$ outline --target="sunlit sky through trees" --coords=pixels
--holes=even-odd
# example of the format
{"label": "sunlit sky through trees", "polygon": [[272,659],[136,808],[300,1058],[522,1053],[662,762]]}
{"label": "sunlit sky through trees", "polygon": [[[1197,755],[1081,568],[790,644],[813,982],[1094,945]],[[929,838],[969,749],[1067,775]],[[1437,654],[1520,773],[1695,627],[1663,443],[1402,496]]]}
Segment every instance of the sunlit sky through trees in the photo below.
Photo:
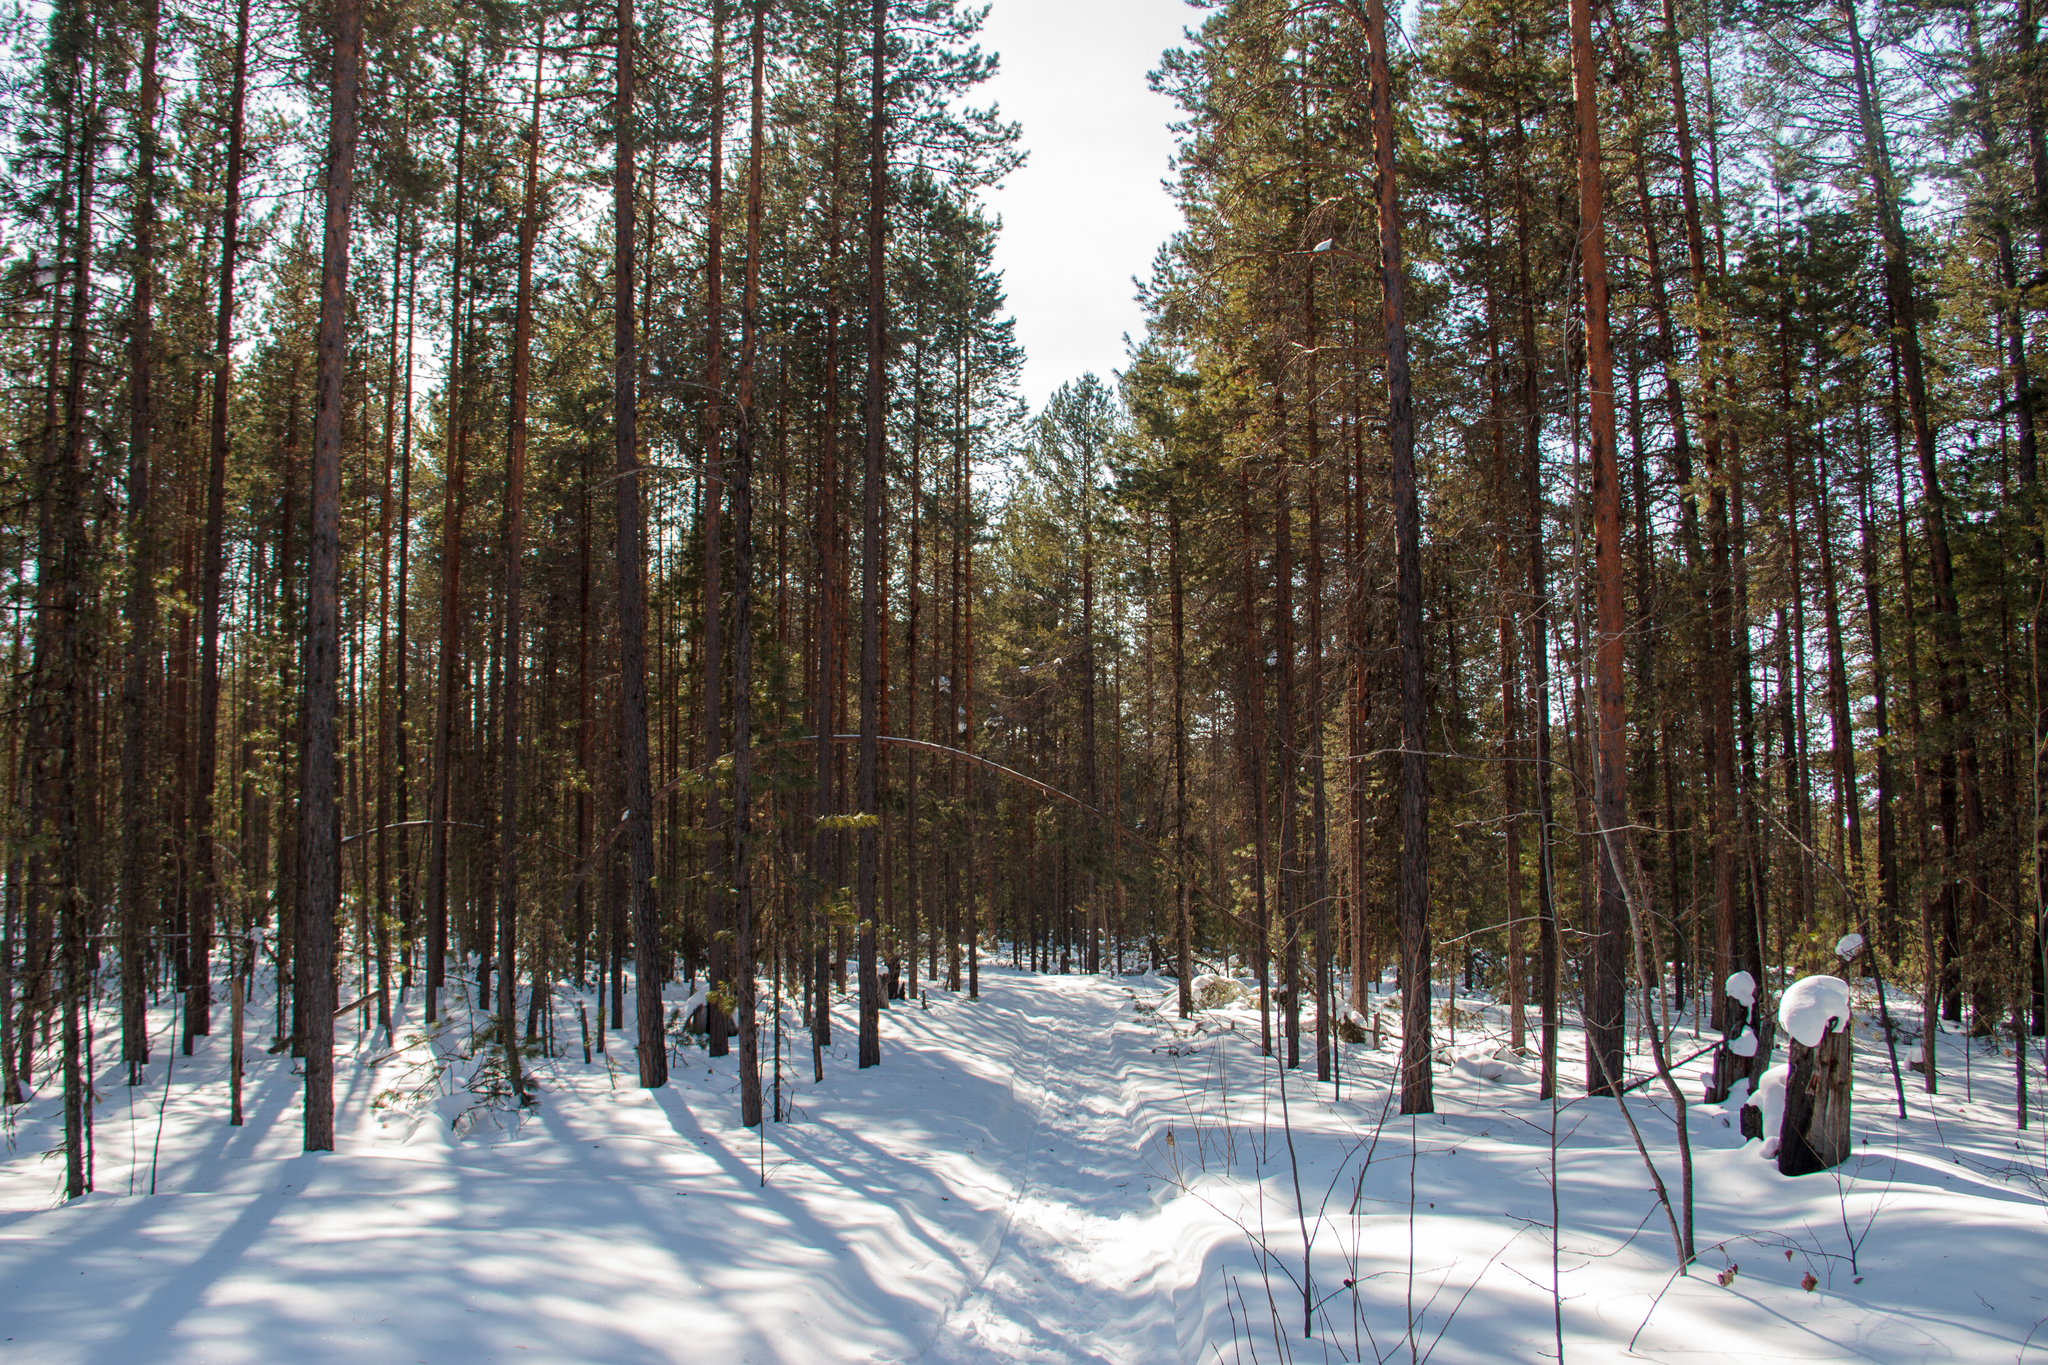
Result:
{"label": "sunlit sky through trees", "polygon": [[1035,410],[1058,384],[1090,370],[1105,378],[1125,363],[1125,335],[1141,336],[1145,327],[1132,279],[1148,275],[1154,253],[1179,225],[1178,214],[1162,183],[1170,171],[1172,103],[1149,89],[1146,79],[1164,49],[1178,44],[1185,26],[1200,22],[1203,13],[1179,0],[995,0],[981,38],[983,49],[1001,54],[1000,74],[974,93],[978,102],[996,101],[1007,118],[1021,122],[1029,161],[988,198],[1005,225],[995,252],[1026,356],[1021,393]]}

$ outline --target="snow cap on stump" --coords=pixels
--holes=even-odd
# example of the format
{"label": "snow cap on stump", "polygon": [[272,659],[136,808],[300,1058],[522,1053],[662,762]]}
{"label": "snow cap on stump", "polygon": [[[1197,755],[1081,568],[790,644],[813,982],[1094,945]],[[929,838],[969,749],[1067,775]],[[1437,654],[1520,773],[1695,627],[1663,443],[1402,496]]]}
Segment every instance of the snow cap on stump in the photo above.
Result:
{"label": "snow cap on stump", "polygon": [[1817,1047],[1832,1021],[1845,1025],[1850,1017],[1850,996],[1847,984],[1835,976],[1808,976],[1794,983],[1785,993],[1779,1003],[1778,1017],[1780,1026],[1806,1047]]}
{"label": "snow cap on stump", "polygon": [[1754,1008],[1757,989],[1757,984],[1754,977],[1746,971],[1738,971],[1728,977],[1724,985],[1724,991],[1726,996],[1740,1003],[1746,1008]]}

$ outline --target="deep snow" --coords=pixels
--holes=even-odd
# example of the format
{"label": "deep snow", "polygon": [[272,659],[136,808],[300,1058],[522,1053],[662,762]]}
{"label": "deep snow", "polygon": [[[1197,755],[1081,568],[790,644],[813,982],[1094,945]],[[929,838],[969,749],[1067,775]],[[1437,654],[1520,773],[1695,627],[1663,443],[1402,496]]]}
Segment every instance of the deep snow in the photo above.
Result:
{"label": "deep snow", "polygon": [[[860,1073],[837,1045],[816,1088],[800,1046],[795,1122],[740,1128],[732,1062],[684,1049],[667,1090],[638,1091],[629,1046],[582,1064],[573,996],[557,1002],[568,1057],[536,1060],[542,1103],[517,1122],[428,1094],[403,1113],[371,1101],[419,1071],[424,1045],[396,1058],[345,1029],[334,1154],[302,1154],[290,1062],[252,1049],[245,1128],[226,1126],[225,1036],[204,1040],[165,1086],[164,1048],[134,1091],[117,1063],[100,1071],[96,1195],[61,1207],[55,1088],[16,1114],[0,1173],[0,1360],[11,1362],[379,1362],[1254,1361],[1366,1359],[1527,1362],[1554,1356],[1551,1215],[1552,1112],[1526,1068],[1492,1055],[1498,1012],[1466,997],[1437,1079],[1438,1115],[1399,1119],[1387,1104],[1392,1047],[1346,1046],[1341,1093],[1259,1059],[1257,1014],[1237,1006],[1178,1022],[1167,980],[1034,976],[984,967],[980,1001],[933,992],[928,1010],[900,1002],[883,1016],[884,1066]],[[1566,1358],[1700,1360],[2048,1361],[2048,1167],[2041,1124],[2013,1131],[2011,1058],[1974,1054],[1966,1091],[1961,1038],[1943,1037],[1944,1096],[1907,1091],[1913,1118],[1898,1123],[1881,1040],[1864,1020],[1857,1029],[1857,1157],[1839,1173],[1786,1179],[1733,1129],[1734,1111],[1692,1108],[1701,1263],[1677,1279],[1669,1229],[1613,1100],[1570,1099],[1557,1111],[1558,1290]],[[1674,1195],[1679,1171],[1668,1110],[1651,1085],[1629,1102]],[[1316,1339],[1301,1337],[1303,1234],[1311,1244]],[[1578,1034],[1569,1032],[1562,1069],[1578,1074]]]}

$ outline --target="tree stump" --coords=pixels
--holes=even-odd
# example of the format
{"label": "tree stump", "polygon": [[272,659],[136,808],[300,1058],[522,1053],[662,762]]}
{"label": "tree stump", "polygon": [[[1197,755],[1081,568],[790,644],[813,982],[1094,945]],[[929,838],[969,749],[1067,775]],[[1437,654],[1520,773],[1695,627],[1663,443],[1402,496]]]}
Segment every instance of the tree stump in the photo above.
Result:
{"label": "tree stump", "polygon": [[1706,1103],[1722,1103],[1732,1095],[1737,1081],[1751,1075],[1753,1058],[1741,1057],[1732,1051],[1730,1044],[1743,1033],[1749,1022],[1749,1005],[1736,997],[1725,996],[1722,1003],[1725,1023],[1723,1040],[1713,1053],[1704,1096]]}
{"label": "tree stump", "polygon": [[1739,1131],[1745,1141],[1764,1139],[1762,1110],[1755,1103],[1744,1103],[1738,1111]]}
{"label": "tree stump", "polygon": [[1794,1176],[1830,1169],[1845,1160],[1851,1151],[1852,1064],[1853,1050],[1847,1022],[1831,1023],[1816,1047],[1807,1047],[1795,1038],[1789,1040],[1789,1069],[1777,1160],[1781,1175]]}
{"label": "tree stump", "polygon": [[[1748,971],[1733,972],[1723,987],[1722,1006],[1723,1042],[1716,1048],[1706,1080],[1704,1100],[1717,1105],[1735,1096],[1738,1081],[1750,1080],[1751,1090],[1769,1068],[1774,1049],[1775,1021],[1770,1011],[1761,1008],[1759,987]],[[1749,1051],[1739,1050],[1738,1044],[1747,1030],[1752,1036]]]}

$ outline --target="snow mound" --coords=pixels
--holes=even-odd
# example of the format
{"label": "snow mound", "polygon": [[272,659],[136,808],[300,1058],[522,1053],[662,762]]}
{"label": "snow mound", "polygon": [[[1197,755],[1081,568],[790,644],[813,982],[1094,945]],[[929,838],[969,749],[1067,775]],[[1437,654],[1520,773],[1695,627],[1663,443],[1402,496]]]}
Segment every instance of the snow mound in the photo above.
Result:
{"label": "snow mound", "polygon": [[1754,1008],[1757,989],[1757,984],[1754,977],[1746,971],[1738,971],[1728,977],[1724,986],[1725,995],[1749,1008]]}
{"label": "snow mound", "polygon": [[1740,1130],[1740,1102],[1732,1099],[1722,1104],[1695,1103],[1688,1110],[1690,1139],[1695,1149],[1733,1149],[1745,1145],[1746,1141]]}
{"label": "snow mound", "polygon": [[1760,1157],[1774,1160],[1778,1153],[1787,1085],[1789,1080],[1790,1064],[1784,1063],[1769,1069],[1763,1074],[1754,1091],[1750,1103],[1755,1105],[1761,1113],[1763,1139]]}
{"label": "snow mound", "polygon": [[1226,977],[1204,974],[1191,979],[1190,986],[1196,1007],[1203,1010],[1223,1008],[1236,1003],[1243,998],[1243,989],[1238,982]]}
{"label": "snow mound", "polygon": [[1346,1002],[1341,1004],[1337,1012],[1336,1032],[1340,1040],[1351,1043],[1363,1043],[1372,1036],[1373,1024],[1369,1018]]}
{"label": "snow mound", "polygon": [[1439,1057],[1449,1061],[1452,1073],[1463,1078],[1494,1083],[1516,1083],[1528,1078],[1524,1069],[1514,1064],[1512,1058],[1499,1056],[1500,1049],[1492,1045],[1475,1045],[1453,1049],[1439,1049]]}
{"label": "snow mound", "polygon": [[1850,933],[1839,940],[1835,948],[1836,955],[1844,961],[1851,960],[1861,952],[1865,944],[1863,936],[1858,933]]}
{"label": "snow mound", "polygon": [[1850,995],[1848,985],[1839,978],[1831,976],[1808,976],[1792,984],[1781,999],[1778,1012],[1779,1025],[1805,1046],[1813,1047],[1819,1044],[1831,1021],[1846,1023],[1849,1018]]}
{"label": "snow mound", "polygon": [[1753,1057],[1758,1049],[1759,1041],[1753,1029],[1745,1027],[1742,1033],[1728,1043],[1729,1052],[1741,1057]]}

